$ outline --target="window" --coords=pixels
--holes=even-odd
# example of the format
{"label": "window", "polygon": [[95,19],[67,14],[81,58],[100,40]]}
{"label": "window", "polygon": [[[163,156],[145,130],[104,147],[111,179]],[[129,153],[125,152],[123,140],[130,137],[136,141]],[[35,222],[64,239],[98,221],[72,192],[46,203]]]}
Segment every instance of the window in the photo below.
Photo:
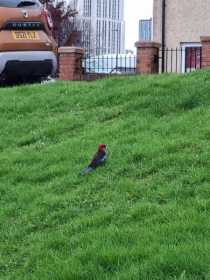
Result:
{"label": "window", "polygon": [[97,0],[97,17],[101,17],[101,0]]}
{"label": "window", "polygon": [[104,53],[108,52],[107,51],[107,21],[105,21],[104,24],[105,24],[104,29]]}
{"label": "window", "polygon": [[116,17],[115,18],[119,20],[120,18],[120,0],[116,0]]}
{"label": "window", "polygon": [[96,54],[100,54],[101,50],[103,37],[102,28],[101,20],[97,20],[96,27]]}
{"label": "window", "polygon": [[121,33],[122,33],[121,29],[121,25],[122,24],[118,23],[118,51],[120,54],[121,50]]}
{"label": "window", "polygon": [[116,34],[115,29],[115,25],[112,21],[112,47],[111,52],[114,53],[115,53],[115,36]]}
{"label": "window", "polygon": [[90,21],[86,19],[84,19],[82,23],[82,44],[86,51],[89,51],[90,49],[90,42],[91,38],[90,38],[91,36],[90,31],[91,33]]}
{"label": "window", "polygon": [[107,0],[103,0],[103,17],[106,18],[107,16]]}
{"label": "window", "polygon": [[115,19],[116,19],[116,14],[117,11],[116,7],[117,9],[116,4],[116,0],[111,0],[113,1],[112,4],[112,18]]}
{"label": "window", "polygon": [[182,68],[182,72],[190,72],[201,68],[201,44],[199,43],[183,43],[181,44],[182,56],[181,60]]}
{"label": "window", "polygon": [[83,10],[84,8],[83,14],[84,16],[89,17],[91,16],[91,0],[84,0],[84,4],[82,5],[84,5]]}
{"label": "window", "polygon": [[109,18],[113,17],[112,16],[112,0],[109,0]]}
{"label": "window", "polygon": [[111,23],[109,20],[108,31],[108,53],[111,53],[111,34],[112,36],[111,27]]}

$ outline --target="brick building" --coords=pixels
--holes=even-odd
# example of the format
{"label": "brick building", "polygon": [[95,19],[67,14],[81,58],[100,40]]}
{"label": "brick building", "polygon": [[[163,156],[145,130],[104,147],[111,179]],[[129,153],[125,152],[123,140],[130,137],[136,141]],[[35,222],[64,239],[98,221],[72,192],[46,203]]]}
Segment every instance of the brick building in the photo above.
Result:
{"label": "brick building", "polygon": [[[196,47],[197,49],[201,46],[200,39],[201,36],[208,36],[210,31],[210,1],[208,0],[154,0],[153,17],[153,37],[154,41],[159,42],[166,48],[174,48],[172,49],[181,48],[184,50],[183,55],[183,65],[182,69],[183,71],[187,69],[188,65],[186,65],[190,59],[195,55]],[[196,52],[196,56],[199,56],[199,52],[200,51]]]}

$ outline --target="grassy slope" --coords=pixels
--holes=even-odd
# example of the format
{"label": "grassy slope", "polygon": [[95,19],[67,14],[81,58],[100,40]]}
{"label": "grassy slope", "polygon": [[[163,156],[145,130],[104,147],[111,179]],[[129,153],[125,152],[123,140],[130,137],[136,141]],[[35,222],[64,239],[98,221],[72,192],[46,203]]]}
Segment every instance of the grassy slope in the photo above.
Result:
{"label": "grassy slope", "polygon": [[[199,72],[184,76],[166,76],[115,78],[89,83],[62,83],[40,86],[28,86],[11,89],[0,89],[0,266],[0,280],[71,280],[118,279],[122,280],[139,279],[210,279],[210,128],[209,124],[210,112],[210,72]],[[79,171],[88,163],[99,142],[107,142],[110,153],[109,164],[89,176],[83,177],[78,176]]]}

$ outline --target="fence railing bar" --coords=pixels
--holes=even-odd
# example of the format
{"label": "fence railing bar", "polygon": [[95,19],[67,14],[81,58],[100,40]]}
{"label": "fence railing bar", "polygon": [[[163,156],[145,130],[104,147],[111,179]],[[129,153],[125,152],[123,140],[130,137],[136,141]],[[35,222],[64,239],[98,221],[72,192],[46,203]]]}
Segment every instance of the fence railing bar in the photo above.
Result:
{"label": "fence railing bar", "polygon": [[120,70],[122,66],[122,58],[120,55],[118,58],[118,62],[117,67],[118,65],[117,70],[117,72],[120,71]]}
{"label": "fence railing bar", "polygon": [[[129,66],[130,70],[132,68],[131,65],[131,56],[129,56]],[[133,70],[131,70],[131,71],[132,71]]]}
{"label": "fence railing bar", "polygon": [[190,48],[190,71],[191,73],[192,63],[192,48]]}
{"label": "fence railing bar", "polygon": [[173,71],[173,50],[171,48],[171,74]]}
{"label": "fence railing bar", "polygon": [[180,49],[181,53],[180,66],[180,73],[182,73],[183,57],[183,51],[182,46]]}
{"label": "fence railing bar", "polygon": [[187,72],[187,59],[186,50],[182,50],[185,52],[185,59],[184,64],[185,62],[185,68],[184,72]]}
{"label": "fence railing bar", "polygon": [[102,70],[104,73],[105,68],[104,70],[104,56],[102,56]]}
{"label": "fence railing bar", "polygon": [[109,74],[109,62],[108,55],[106,60],[107,64],[107,71]]}
{"label": "fence railing bar", "polygon": [[194,56],[195,62],[195,69],[197,69],[197,49],[195,47],[195,58]]}
{"label": "fence railing bar", "polygon": [[127,71],[127,59],[125,57],[125,74]]}
{"label": "fence railing bar", "polygon": [[200,68],[202,68],[202,47],[200,47]]}

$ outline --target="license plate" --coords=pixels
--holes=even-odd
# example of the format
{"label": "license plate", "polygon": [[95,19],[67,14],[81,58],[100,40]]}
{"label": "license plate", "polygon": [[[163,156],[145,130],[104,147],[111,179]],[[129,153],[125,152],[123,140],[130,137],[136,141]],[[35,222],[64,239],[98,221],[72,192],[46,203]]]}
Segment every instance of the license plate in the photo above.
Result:
{"label": "license plate", "polygon": [[15,40],[39,40],[39,34],[35,31],[12,31],[12,35]]}

